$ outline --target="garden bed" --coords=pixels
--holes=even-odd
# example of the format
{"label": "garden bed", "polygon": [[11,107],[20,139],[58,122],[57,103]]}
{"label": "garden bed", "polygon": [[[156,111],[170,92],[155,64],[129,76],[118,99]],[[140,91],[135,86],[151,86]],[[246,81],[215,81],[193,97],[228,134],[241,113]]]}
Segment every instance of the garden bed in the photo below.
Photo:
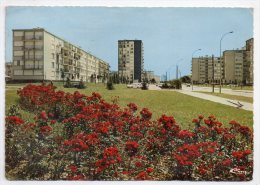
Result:
{"label": "garden bed", "polygon": [[70,93],[59,91],[52,85],[28,85],[18,91],[19,99],[19,107],[34,114],[35,118],[33,122],[25,121],[19,110],[12,108],[6,118],[6,177],[12,180],[132,180],[220,180],[243,181],[252,179],[253,165],[252,156],[253,134],[249,127],[240,125],[237,121],[230,121],[230,127],[226,128],[212,115],[205,117],[201,115],[197,116],[192,120],[193,128],[189,130],[183,130],[172,116],[162,115],[158,120],[151,120],[153,113],[144,107],[139,113],[137,106],[133,103],[129,103],[127,108],[121,108],[117,103],[116,99],[110,103],[102,99],[101,95],[97,93],[87,96],[78,92]]}

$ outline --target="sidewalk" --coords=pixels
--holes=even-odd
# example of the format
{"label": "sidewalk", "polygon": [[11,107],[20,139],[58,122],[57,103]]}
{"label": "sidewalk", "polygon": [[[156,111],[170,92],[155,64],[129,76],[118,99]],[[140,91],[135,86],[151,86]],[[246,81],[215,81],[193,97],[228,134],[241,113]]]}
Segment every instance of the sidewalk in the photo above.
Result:
{"label": "sidewalk", "polygon": [[[222,104],[234,107],[237,107],[234,103],[238,104],[238,101],[233,100],[225,98],[219,97],[213,95],[209,95],[202,93],[190,91],[180,90],[176,90],[176,92],[177,92],[191,96],[207,100]],[[239,101],[240,104],[244,105],[240,108],[238,109],[245,109],[243,110],[253,111],[253,104],[251,103]],[[234,102],[232,103],[230,102]]]}
{"label": "sidewalk", "polygon": [[[172,90],[163,89],[165,91],[173,91],[181,93],[187,95],[207,100],[218,103],[234,107],[234,108],[238,108],[237,107],[238,101],[236,100],[229,99],[216,96],[212,95],[210,95],[198,92],[191,91],[191,89],[187,88],[185,88],[181,90],[176,90],[170,89]],[[238,109],[241,109],[251,111],[253,111],[253,104],[251,103],[241,101],[238,102],[244,106]],[[154,85],[149,85],[149,90],[162,90],[162,89],[158,87]],[[234,103],[231,103],[232,102]]]}

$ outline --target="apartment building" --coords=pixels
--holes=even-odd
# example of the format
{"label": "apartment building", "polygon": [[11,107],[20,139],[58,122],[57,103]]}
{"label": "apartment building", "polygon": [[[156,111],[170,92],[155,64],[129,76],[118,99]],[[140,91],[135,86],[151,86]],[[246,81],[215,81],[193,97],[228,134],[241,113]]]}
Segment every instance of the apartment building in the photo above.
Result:
{"label": "apartment building", "polygon": [[254,58],[253,56],[254,50],[253,48],[254,42],[253,38],[246,40],[246,45],[244,53],[244,69],[243,73],[244,77],[244,82],[247,84],[253,84],[253,62]]}
{"label": "apartment building", "polygon": [[244,71],[243,67],[244,63],[244,50],[227,50],[223,52],[224,63],[225,67],[225,82],[231,84],[235,83],[236,84],[241,84],[243,81],[244,77],[243,73]]}
{"label": "apartment building", "polygon": [[141,82],[143,78],[143,67],[144,63],[143,54],[143,44],[141,40],[119,40],[118,43],[118,69],[119,77],[123,77],[127,79],[129,82],[137,81]]}
{"label": "apartment building", "polygon": [[107,63],[101,60],[99,60],[98,65],[99,63],[98,72],[98,77],[97,75],[98,79],[98,82],[106,83],[109,78],[109,66],[106,64]]}
{"label": "apartment building", "polygon": [[231,50],[227,50],[223,52],[223,57],[219,58],[220,57],[207,57],[209,56],[194,58],[192,60],[192,79],[193,83],[219,83],[221,78],[222,83],[233,84],[253,84],[253,51],[254,53],[253,44],[253,38],[246,40],[245,48],[244,46],[243,49]]}
{"label": "apartment building", "polygon": [[99,68],[100,67],[99,62],[101,61],[109,70],[109,64],[100,59],[93,55],[55,35],[49,32],[42,28],[36,28],[32,29],[19,29],[13,30],[13,67],[12,72],[13,76],[13,80],[33,80],[37,81],[46,80],[50,80],[57,81],[62,80],[69,78],[73,81],[78,81],[82,79],[84,81],[91,81],[91,76],[95,78],[95,82],[100,71]]}
{"label": "apartment building", "polygon": [[203,84],[204,83],[218,83],[221,77],[221,73],[223,79],[223,67],[221,58],[212,56],[205,55],[207,56],[196,57],[198,58],[192,58],[192,79],[193,83]]}

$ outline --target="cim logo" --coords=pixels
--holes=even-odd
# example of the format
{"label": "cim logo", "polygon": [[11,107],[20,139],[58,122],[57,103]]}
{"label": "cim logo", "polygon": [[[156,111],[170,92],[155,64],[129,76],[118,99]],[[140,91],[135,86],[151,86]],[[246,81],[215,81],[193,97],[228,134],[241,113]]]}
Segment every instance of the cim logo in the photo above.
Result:
{"label": "cim logo", "polygon": [[234,168],[230,170],[231,173],[238,174],[242,174],[246,175],[247,172],[239,169],[240,168]]}

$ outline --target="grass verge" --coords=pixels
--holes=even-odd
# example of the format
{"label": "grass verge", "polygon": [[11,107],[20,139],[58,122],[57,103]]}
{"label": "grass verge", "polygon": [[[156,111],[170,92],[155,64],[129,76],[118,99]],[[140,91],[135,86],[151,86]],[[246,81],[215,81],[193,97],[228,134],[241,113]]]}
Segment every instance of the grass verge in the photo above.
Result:
{"label": "grass verge", "polygon": [[[67,92],[71,92],[78,91],[87,95],[89,95],[93,92],[97,92],[101,94],[104,99],[109,102],[113,99],[118,98],[118,104],[122,107],[126,107],[127,104],[131,102],[135,103],[139,107],[139,111],[144,107],[146,107],[153,112],[153,119],[157,119],[163,114],[173,116],[176,120],[184,129],[193,128],[192,119],[196,117],[201,114],[205,116],[213,115],[216,116],[219,121],[223,122],[224,126],[228,126],[229,121],[235,120],[244,125],[246,125],[252,128],[253,124],[253,112],[239,109],[232,107],[193,97],[176,92],[172,91],[154,91],[135,89],[130,89],[126,88],[126,85],[114,85],[116,90],[107,90],[105,84],[88,84],[86,89],[79,90],[75,88],[63,88],[62,84],[53,84],[58,86],[58,90],[62,90]],[[16,93],[17,89],[10,89],[6,91],[6,108],[10,107],[10,105],[18,103],[18,97]],[[22,111],[28,119],[32,119],[29,113]]]}

